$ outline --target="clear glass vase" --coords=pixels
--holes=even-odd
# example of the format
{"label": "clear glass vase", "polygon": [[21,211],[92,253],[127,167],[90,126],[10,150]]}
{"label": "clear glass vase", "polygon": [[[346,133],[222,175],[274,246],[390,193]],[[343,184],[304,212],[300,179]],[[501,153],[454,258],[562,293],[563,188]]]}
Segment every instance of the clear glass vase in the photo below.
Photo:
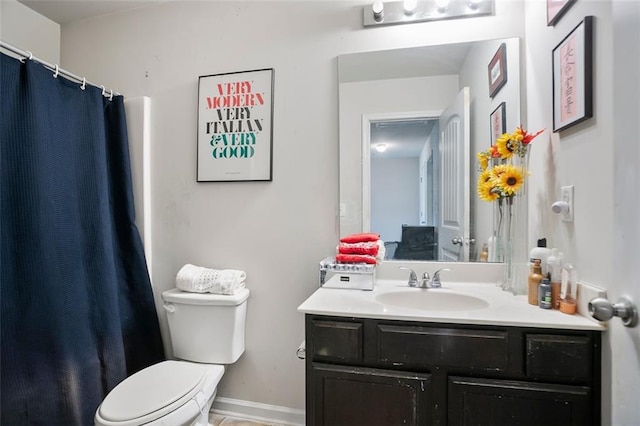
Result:
{"label": "clear glass vase", "polygon": [[504,245],[505,241],[504,237],[505,235],[505,200],[501,198],[494,203],[493,220],[493,229],[492,233],[493,239],[493,250],[490,261],[500,263],[504,262],[504,257],[505,249]]}
{"label": "clear glass vase", "polygon": [[528,244],[528,181],[527,177],[528,173],[529,151],[522,156],[514,156],[511,161],[514,166],[518,167],[525,178],[523,184],[515,195],[505,199],[505,211],[504,252],[505,274],[502,286],[504,290],[510,291],[515,295],[527,294],[527,281],[529,273]]}

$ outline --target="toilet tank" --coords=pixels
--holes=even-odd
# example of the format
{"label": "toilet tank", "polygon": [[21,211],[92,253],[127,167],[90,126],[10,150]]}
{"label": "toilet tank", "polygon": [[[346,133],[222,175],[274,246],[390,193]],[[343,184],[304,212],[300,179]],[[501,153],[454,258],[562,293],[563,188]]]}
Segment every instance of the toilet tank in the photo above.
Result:
{"label": "toilet tank", "polygon": [[163,292],[162,297],[167,315],[174,357],[184,360],[203,363],[222,364],[232,364],[243,354],[245,347],[245,325],[247,302],[250,292],[246,288],[233,295],[221,295],[205,293],[192,293],[174,289]]}

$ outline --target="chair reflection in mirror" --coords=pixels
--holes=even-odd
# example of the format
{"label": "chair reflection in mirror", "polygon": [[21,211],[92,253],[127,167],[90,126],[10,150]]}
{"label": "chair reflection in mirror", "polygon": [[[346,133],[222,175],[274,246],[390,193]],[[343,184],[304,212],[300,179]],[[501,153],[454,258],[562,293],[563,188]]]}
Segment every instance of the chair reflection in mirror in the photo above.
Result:
{"label": "chair reflection in mirror", "polygon": [[385,255],[384,259],[387,260],[391,260],[396,259],[395,254],[395,253],[400,242],[398,241],[384,241],[385,251]]}
{"label": "chair reflection in mirror", "polygon": [[394,259],[411,260],[437,260],[438,252],[437,228],[433,226],[418,226],[402,225],[401,240],[398,244],[394,254]]}

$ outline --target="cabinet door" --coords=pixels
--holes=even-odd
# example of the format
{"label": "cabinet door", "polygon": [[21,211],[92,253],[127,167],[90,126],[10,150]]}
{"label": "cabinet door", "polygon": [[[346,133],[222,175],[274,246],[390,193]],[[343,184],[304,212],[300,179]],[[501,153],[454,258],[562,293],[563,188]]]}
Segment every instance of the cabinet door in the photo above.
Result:
{"label": "cabinet door", "polygon": [[575,425],[593,425],[593,417],[591,413],[591,391],[589,387],[559,385],[503,380],[475,379],[450,376],[448,388],[449,397],[448,416],[448,426],[461,425],[469,426],[476,425],[496,426],[503,425],[543,425],[547,426],[556,425],[568,426]]}
{"label": "cabinet door", "polygon": [[353,426],[428,425],[429,409],[428,404],[431,380],[429,375],[376,369],[318,364],[313,363],[312,368],[313,398],[311,402],[314,406],[307,410],[307,425],[324,426]]}

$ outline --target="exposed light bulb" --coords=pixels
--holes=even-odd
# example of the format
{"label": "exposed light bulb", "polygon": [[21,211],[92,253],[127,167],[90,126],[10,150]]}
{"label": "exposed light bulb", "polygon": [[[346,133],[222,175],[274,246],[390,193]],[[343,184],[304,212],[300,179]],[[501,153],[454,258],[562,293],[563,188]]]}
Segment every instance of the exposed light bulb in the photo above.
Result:
{"label": "exposed light bulb", "polygon": [[378,22],[382,21],[384,14],[384,5],[382,1],[376,1],[372,4],[372,8],[373,16],[375,21]]}
{"label": "exposed light bulb", "polygon": [[415,11],[417,7],[417,0],[404,0],[403,5],[405,14],[412,15]]}
{"label": "exposed light bulb", "polygon": [[438,11],[442,12],[446,10],[449,5],[450,1],[451,0],[436,0],[435,3]]}
{"label": "exposed light bulb", "polygon": [[475,10],[478,8],[479,4],[482,0],[469,0],[469,8]]}
{"label": "exposed light bulb", "polygon": [[377,151],[381,153],[386,151],[387,147],[387,145],[382,143],[378,143],[380,144],[376,144],[375,148],[376,150]]}

